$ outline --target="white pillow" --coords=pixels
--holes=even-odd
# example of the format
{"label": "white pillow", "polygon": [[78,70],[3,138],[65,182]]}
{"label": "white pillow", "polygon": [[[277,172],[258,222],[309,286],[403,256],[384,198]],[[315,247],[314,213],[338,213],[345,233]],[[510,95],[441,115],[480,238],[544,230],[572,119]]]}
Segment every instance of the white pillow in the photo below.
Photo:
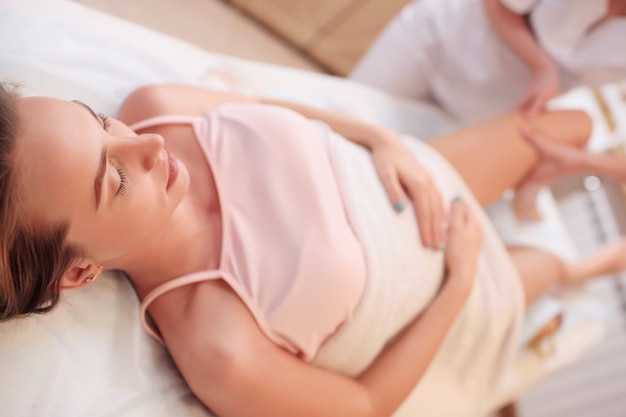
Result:
{"label": "white pillow", "polygon": [[0,325],[0,407],[3,415],[12,416],[163,416],[206,417],[211,415],[192,395],[178,373],[165,349],[148,337],[141,327],[138,314],[138,301],[133,289],[123,274],[107,271],[93,284],[81,289],[64,292],[61,303],[52,313],[7,322]]}

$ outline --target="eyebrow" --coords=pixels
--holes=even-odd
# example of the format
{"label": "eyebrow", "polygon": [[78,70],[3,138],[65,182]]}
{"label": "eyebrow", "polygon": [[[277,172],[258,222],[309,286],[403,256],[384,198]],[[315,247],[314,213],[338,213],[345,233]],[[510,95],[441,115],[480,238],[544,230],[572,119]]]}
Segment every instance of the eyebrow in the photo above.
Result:
{"label": "eyebrow", "polygon": [[77,104],[79,105],[88,111],[101,126],[103,126],[103,123],[101,117],[97,115],[93,109],[91,107],[84,103],[78,100],[71,100],[72,102]]}
{"label": "eyebrow", "polygon": [[[96,210],[98,210],[101,199],[103,178],[106,171],[107,147],[103,146],[101,153],[99,166],[96,175],[94,183]],[[89,106],[82,102],[77,100],[73,100],[71,101],[79,105],[85,109],[97,120],[100,125],[102,125],[102,121],[100,117]]]}

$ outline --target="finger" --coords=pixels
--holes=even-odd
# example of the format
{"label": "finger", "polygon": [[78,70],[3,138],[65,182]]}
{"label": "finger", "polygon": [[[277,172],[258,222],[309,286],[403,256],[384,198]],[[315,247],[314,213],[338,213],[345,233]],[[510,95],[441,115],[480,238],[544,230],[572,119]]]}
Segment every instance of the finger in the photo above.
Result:
{"label": "finger", "polygon": [[533,146],[539,150],[543,150],[544,138],[535,130],[527,125],[523,125],[518,129],[522,137]]}
{"label": "finger", "polygon": [[520,126],[518,130],[519,132],[524,138],[532,141],[533,140],[535,136],[535,131],[529,126],[530,125],[524,124]]}
{"label": "finger", "polygon": [[461,200],[459,204],[459,209],[460,213],[461,223],[464,228],[467,228],[468,226],[471,222],[471,213],[470,213],[468,205],[466,204],[464,200]]}
{"label": "finger", "polygon": [[543,100],[540,98],[542,97],[534,96],[529,102],[526,107],[526,111],[524,112],[524,116],[529,119],[534,117],[538,115],[542,109],[543,107]]}
{"label": "finger", "polygon": [[466,225],[470,228],[474,228],[477,224],[477,219],[476,217],[469,206],[470,205],[465,205],[464,210],[465,208],[465,219]]}
{"label": "finger", "polygon": [[522,99],[518,102],[517,108],[524,114],[529,108],[532,103],[533,96],[532,92],[528,92],[528,93],[524,95]]}
{"label": "finger", "polygon": [[482,239],[482,229],[479,221],[477,216],[471,210],[468,205],[467,210],[467,217],[468,227],[471,231],[473,233],[479,237],[479,239]]}
{"label": "finger", "polygon": [[420,238],[424,246],[433,249],[438,249],[439,243],[435,237],[435,220],[441,216],[434,217],[434,210],[438,204],[432,202],[441,197],[439,192],[430,178],[421,178],[419,179],[413,179],[405,183],[403,188],[407,193],[412,202],[419,227]]}
{"label": "finger", "polygon": [[412,200],[417,219],[418,219],[420,238],[424,246],[434,250],[436,246],[433,234],[433,217],[431,207],[428,196],[423,193],[419,193],[421,194],[412,196]]}
{"label": "finger", "polygon": [[443,203],[443,199],[439,191],[433,183],[432,188],[431,208],[433,221],[432,223],[433,227],[433,235],[436,246],[439,250],[443,250],[445,248],[446,240],[445,228],[446,218],[446,211]]}
{"label": "finger", "polygon": [[450,210],[448,230],[448,236],[455,233],[458,228],[462,225],[462,204],[460,196],[456,196],[452,201],[450,206]]}
{"label": "finger", "polygon": [[380,175],[380,179],[384,189],[394,210],[399,213],[405,210],[408,198],[398,180],[395,170],[389,169]]}
{"label": "finger", "polygon": [[482,230],[480,222],[476,212],[474,212],[470,206],[466,204],[466,227],[474,242],[476,238],[481,239],[482,235]]}

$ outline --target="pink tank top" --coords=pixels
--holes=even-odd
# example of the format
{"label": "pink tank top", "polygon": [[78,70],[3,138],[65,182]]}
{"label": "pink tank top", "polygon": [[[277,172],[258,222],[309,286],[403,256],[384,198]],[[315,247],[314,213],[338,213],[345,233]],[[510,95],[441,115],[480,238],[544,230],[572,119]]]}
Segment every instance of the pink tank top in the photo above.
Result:
{"label": "pink tank top", "polygon": [[295,112],[281,107],[255,104],[226,104],[200,117],[170,115],[152,118],[131,126],[136,130],[167,124],[191,124],[214,175],[221,209],[223,234],[219,269],[199,272],[173,279],[152,290],[141,303],[141,318],[148,332],[159,340],[159,335],[146,323],[146,310],[152,301],[169,290],[193,283],[214,279],[224,279],[250,311],[268,338],[305,360],[311,360],[323,343],[349,319],[360,299],[365,283],[365,261],[361,246],[349,222],[329,153],[325,126],[307,119]]}

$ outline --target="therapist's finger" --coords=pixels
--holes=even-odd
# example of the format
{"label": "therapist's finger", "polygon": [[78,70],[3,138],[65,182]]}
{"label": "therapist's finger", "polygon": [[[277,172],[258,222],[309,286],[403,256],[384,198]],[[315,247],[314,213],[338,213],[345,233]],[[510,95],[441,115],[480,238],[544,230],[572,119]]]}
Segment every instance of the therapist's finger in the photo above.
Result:
{"label": "therapist's finger", "polygon": [[526,104],[522,109],[523,114],[525,118],[532,118],[536,116],[538,114],[539,104],[538,98],[535,96],[531,97],[530,97]]}

